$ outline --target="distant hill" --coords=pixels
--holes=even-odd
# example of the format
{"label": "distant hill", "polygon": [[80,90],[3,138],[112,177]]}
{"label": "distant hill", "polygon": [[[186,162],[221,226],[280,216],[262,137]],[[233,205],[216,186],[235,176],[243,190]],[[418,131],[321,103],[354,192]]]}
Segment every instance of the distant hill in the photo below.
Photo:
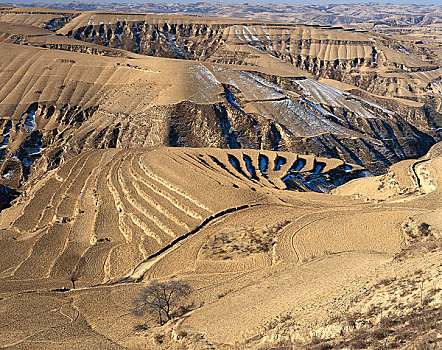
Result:
{"label": "distant hill", "polygon": [[[380,349],[441,349],[442,254],[442,39],[437,8],[392,6],[266,6],[151,5],[166,13],[146,14],[143,5],[96,5],[74,3],[60,9],[0,6],[0,349],[157,350]],[[133,310],[149,286],[164,285],[191,286],[192,293],[175,304],[172,292],[156,292],[156,300],[170,299],[173,306],[140,319]],[[162,313],[173,319],[163,325]],[[212,17],[218,13],[235,18]]]}
{"label": "distant hill", "polygon": [[381,3],[349,4],[301,4],[297,5],[281,4],[226,4],[221,2],[214,4],[203,2],[199,2],[183,4],[173,3],[131,3],[109,2],[104,3],[82,2],[56,3],[31,2],[26,6],[53,8],[66,10],[91,11],[119,11],[135,13],[161,13],[247,19],[325,25],[337,25],[354,26],[380,32],[403,29],[410,30],[410,26],[435,26],[442,27],[442,5],[389,4]]}
{"label": "distant hill", "polygon": [[13,189],[21,188],[31,178],[52,169],[84,150],[157,146],[240,148],[265,149],[334,158],[362,166],[374,174],[382,174],[392,164],[404,159],[420,157],[436,142],[441,140],[441,72],[441,52],[438,41],[420,36],[395,36],[339,27],[191,16],[98,11],[82,11],[35,8],[0,8],[0,48],[3,54],[0,64],[0,184]]}

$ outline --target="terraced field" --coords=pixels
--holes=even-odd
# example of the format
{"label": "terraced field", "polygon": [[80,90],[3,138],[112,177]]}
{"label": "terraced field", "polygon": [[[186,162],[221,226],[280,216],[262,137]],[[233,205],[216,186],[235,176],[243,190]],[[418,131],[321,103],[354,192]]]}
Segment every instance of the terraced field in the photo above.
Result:
{"label": "terraced field", "polygon": [[[290,150],[302,153],[309,151],[319,155],[338,157],[345,161],[365,166],[371,171],[378,172],[393,161],[422,153],[433,142],[435,137],[418,131],[413,124],[399,117],[391,110],[347,92],[307,78],[293,80],[291,88],[284,89],[252,73],[218,65],[181,62],[152,58],[123,59],[107,58],[74,53],[64,53],[1,43],[8,54],[4,61],[0,76],[5,83],[1,89],[2,138],[0,153],[3,184],[16,189],[35,169],[54,168],[61,162],[84,150],[112,147],[122,148],[158,145],[189,146],[201,147],[256,148]],[[139,89],[148,86],[148,91]],[[33,164],[39,160],[39,167]]]}
{"label": "terraced field", "polygon": [[[364,331],[364,342],[412,347],[425,338],[428,346],[439,342],[432,312],[440,307],[441,168],[441,69],[438,43],[347,29],[322,26],[199,17],[0,7],[0,282],[0,349],[241,349],[286,348],[351,347],[357,342],[347,336]],[[192,293],[173,308],[171,319],[164,325],[153,314],[138,319],[129,307],[141,288],[155,279],[161,282],[180,279],[189,284]],[[423,325],[401,321],[383,322],[393,316],[428,321]],[[413,335],[396,335],[397,327],[413,327]],[[378,296],[385,286],[388,295]]]}
{"label": "terraced field", "polygon": [[[72,339],[61,337],[56,329],[67,328],[83,339],[87,339],[86,346],[132,346],[131,326],[137,321],[123,309],[138,284],[152,279],[178,275],[189,280],[195,287],[198,300],[210,301],[207,308],[200,309],[183,324],[184,329],[205,331],[207,341],[230,342],[226,337],[239,340],[262,320],[290,307],[291,303],[281,302],[278,307],[263,306],[250,317],[242,316],[253,302],[251,286],[239,292],[263,274],[286,276],[289,268],[300,273],[313,261],[321,259],[357,259],[352,269],[342,273],[339,281],[377,266],[403,247],[407,238],[403,230],[403,223],[414,217],[438,227],[437,213],[440,204],[439,177],[439,158],[418,160],[415,175],[417,180],[409,181],[405,170],[414,168],[414,163],[397,164],[394,169],[399,189],[414,183],[408,192],[392,192],[386,200],[379,185],[380,200],[373,191],[371,200],[358,192],[360,179],[349,182],[338,190],[348,196],[314,193],[329,190],[325,185],[342,180],[342,176],[357,177],[362,168],[340,161],[282,152],[183,148],[152,148],[127,150],[114,149],[85,152],[48,174],[0,214],[0,242],[3,253],[0,257],[0,292],[2,309],[21,319],[25,330],[18,332],[16,322],[5,323],[1,332],[2,345],[34,346],[39,338],[55,337],[60,345],[72,344]],[[202,325],[201,321],[202,309],[209,314],[221,312],[225,301],[216,302],[216,294],[238,295],[235,304],[248,294],[250,299],[235,315]],[[43,312],[42,306],[51,308],[46,321],[31,329],[25,325]],[[106,295],[113,307],[106,316],[98,308],[97,301]],[[237,322],[237,317],[244,317],[238,333],[231,338],[229,322]],[[30,314],[23,314],[30,304],[37,303]],[[93,325],[94,332],[88,335],[84,324]],[[103,336],[116,344],[103,343]],[[16,304],[16,311],[11,311],[11,302]],[[52,301],[42,301],[48,294]],[[294,302],[301,296],[295,293]]]}
{"label": "terraced field", "polygon": [[[440,5],[401,4],[383,3],[354,3],[350,6],[346,4],[287,4],[245,3],[229,4],[220,2],[215,4],[205,2],[191,3],[117,3],[40,3],[30,4],[34,7],[42,7],[70,11],[74,8],[78,10],[117,11],[128,13],[150,13],[188,15],[203,17],[247,19],[257,21],[270,21],[312,24],[327,26],[333,25],[359,29],[364,29],[386,34],[407,34],[422,38],[435,38],[440,31]],[[51,26],[60,25],[58,21],[52,21]],[[69,14],[65,14],[65,18],[69,18]]]}
{"label": "terraced field", "polygon": [[430,42],[421,45],[412,40],[340,28],[251,21],[121,13],[62,11],[5,7],[0,9],[0,47],[4,53],[0,68],[0,183],[12,190],[21,188],[43,169],[52,169],[84,150],[159,146],[249,148],[285,151],[334,158],[362,166],[374,174],[381,174],[396,161],[423,156],[434,143],[440,140],[441,108],[440,80],[441,76],[438,46]]}
{"label": "terraced field", "polygon": [[[10,250],[13,254],[21,252],[15,259],[8,255],[2,257],[2,276],[14,279],[48,279],[66,283],[70,280],[78,286],[106,283],[121,279],[130,274],[135,267],[165,247],[200,229],[212,220],[224,213],[253,206],[272,191],[296,187],[301,191],[321,190],[326,191],[327,180],[334,176],[338,182],[343,173],[354,177],[361,168],[345,164],[340,160],[331,161],[314,157],[264,151],[224,151],[209,149],[161,149],[121,151],[113,150],[87,152],[73,159],[48,176],[23,198],[16,215],[4,214],[2,225],[5,229],[6,245],[18,248]],[[223,192],[223,199],[209,195]],[[29,255],[23,260],[23,250]]]}

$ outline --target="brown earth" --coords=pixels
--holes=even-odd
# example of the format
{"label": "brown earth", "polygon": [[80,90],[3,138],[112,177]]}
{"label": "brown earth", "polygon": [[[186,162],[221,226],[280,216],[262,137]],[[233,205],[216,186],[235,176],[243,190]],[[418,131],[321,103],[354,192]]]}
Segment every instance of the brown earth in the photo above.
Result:
{"label": "brown earth", "polygon": [[[404,191],[391,190],[386,197],[382,188],[372,190],[369,196],[359,190],[361,181],[373,182],[376,178],[351,181],[331,194],[286,191],[281,180],[287,174],[299,175],[315,168],[315,164],[326,163],[320,175],[345,167],[342,163],[271,151],[155,148],[128,151],[110,150],[86,152],[50,173],[0,214],[2,248],[0,290],[2,317],[2,347],[37,348],[50,341],[50,347],[107,348],[173,348],[242,347],[282,341],[309,343],[315,333],[325,341],[338,337],[341,327],[339,312],[363,312],[363,302],[352,302],[366,293],[383,293],[376,286],[386,275],[402,276],[419,267],[411,262],[417,259],[426,273],[419,275],[425,286],[431,307],[440,306],[440,275],[434,274],[440,261],[440,180],[441,158],[424,158],[411,163],[407,161],[396,164],[388,174]],[[135,334],[133,329],[140,321],[128,312],[130,301],[142,284],[153,278],[166,279],[172,275],[188,280],[193,288],[194,311],[159,328],[146,318],[149,330]],[[376,308],[392,308],[390,317],[399,317],[396,304],[380,294]],[[420,242],[433,242],[426,255],[409,253]],[[397,299],[404,303],[413,302],[414,286]],[[269,166],[262,173],[258,165],[259,154],[268,156]],[[289,161],[278,170],[273,169],[277,155]],[[298,171],[289,170],[301,159],[306,159],[305,167]],[[376,317],[370,312],[359,317],[370,319]],[[249,156],[256,173],[245,160]],[[224,251],[207,250],[218,246]],[[327,321],[333,314],[335,321]]]}
{"label": "brown earth", "polygon": [[25,188],[28,177],[54,168],[84,150],[107,148],[125,148],[163,145],[174,146],[269,149],[322,156],[361,165],[374,174],[382,174],[392,164],[400,160],[423,156],[441,136],[440,49],[437,44],[429,41],[422,45],[413,40],[380,34],[319,26],[178,16],[99,12],[60,11],[43,9],[3,8],[0,12],[0,46],[3,53],[0,71],[0,142],[0,183],[14,189]]}
{"label": "brown earth", "polygon": [[[441,210],[442,156],[441,136],[440,49],[434,40],[420,44],[414,39],[338,28],[245,20],[202,18],[179,16],[1,7],[0,12],[0,253],[0,349],[222,349],[439,348],[441,344]],[[131,300],[153,279],[165,281],[171,278],[186,279],[193,289],[180,314],[160,327],[153,317],[137,318],[130,312]]]}

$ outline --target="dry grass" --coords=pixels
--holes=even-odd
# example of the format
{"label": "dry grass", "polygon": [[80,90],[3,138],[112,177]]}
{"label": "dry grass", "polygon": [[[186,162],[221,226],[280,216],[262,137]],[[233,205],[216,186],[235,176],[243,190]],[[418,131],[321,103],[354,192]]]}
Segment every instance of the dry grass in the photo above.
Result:
{"label": "dry grass", "polygon": [[286,340],[281,340],[275,343],[268,343],[259,345],[256,349],[257,350],[293,350],[295,349],[295,345],[290,342]]}
{"label": "dry grass", "polygon": [[[436,110],[439,94],[431,85],[436,82],[440,60],[437,55],[421,61],[421,47],[408,42],[409,56],[394,51],[395,41],[374,34],[308,26],[207,19],[161,16],[79,12],[55,36],[42,29],[53,14],[24,10],[1,13],[0,34],[0,113],[0,141],[4,159],[2,184],[15,188],[23,184],[23,195],[0,215],[0,308],[0,347],[37,348],[47,346],[71,347],[74,343],[86,348],[114,350],[129,337],[151,338],[150,348],[166,348],[174,340],[196,343],[200,334],[229,343],[270,320],[261,339],[282,323],[294,326],[322,317],[322,305],[343,297],[365,283],[365,278],[384,258],[367,252],[394,253],[402,241],[399,223],[418,212],[423,222],[410,221],[403,228],[410,241],[426,240],[398,254],[397,260],[440,249],[441,244],[431,239],[436,220],[423,216],[437,206],[440,192],[419,196],[402,191],[408,165],[372,193],[371,186],[361,186],[368,203],[351,198],[285,191],[284,178],[292,172],[312,173],[310,185],[322,189],[322,181],[341,181],[344,170],[357,175],[361,167],[341,163],[351,153],[370,170],[382,171],[389,164],[391,143],[383,145],[388,131],[392,139],[406,140],[400,146],[407,158],[421,153],[434,141],[417,131],[427,131],[425,123],[438,123],[433,111],[413,127],[409,122],[428,112],[390,99],[394,96],[412,98],[414,103],[425,103]],[[440,326],[434,300],[440,296],[440,289],[420,289],[420,282],[402,286],[384,273],[376,288],[383,289],[390,304],[401,305],[391,295],[395,287],[411,300],[405,312],[376,319],[383,305],[361,315],[352,309],[334,322],[346,330],[345,339],[327,339],[317,332],[308,346],[314,349],[384,347],[404,341],[422,348],[434,346],[434,330]],[[174,276],[190,278],[199,307],[184,304],[167,314],[168,325],[153,328],[154,319],[137,321],[126,310],[137,289],[137,283]],[[442,182],[433,173],[441,163],[427,163],[420,176],[424,186]],[[100,26],[112,39],[104,47],[71,38],[82,31],[82,39],[100,42]],[[276,336],[277,342],[261,346],[270,349],[291,349],[299,346]],[[175,339],[168,332],[177,318],[190,311]],[[148,56],[174,57],[174,46],[190,52],[187,61]],[[290,227],[280,230],[287,218],[300,227],[296,235],[290,237]],[[389,194],[408,196],[402,204],[388,202]],[[376,101],[401,117],[396,118],[367,101]],[[429,274],[424,267],[414,275],[414,279]],[[142,43],[138,56],[129,43]],[[297,264],[296,257],[306,257],[310,264]],[[25,120],[36,124],[32,135]],[[24,33],[19,46],[11,43]],[[383,75],[394,68],[396,77]],[[308,71],[320,79],[305,78]],[[314,105],[329,111],[326,117]],[[385,198],[381,208],[373,201]],[[199,261],[202,244],[202,256],[213,261]],[[324,39],[310,46],[313,37]],[[294,307],[303,310],[296,319]],[[423,141],[407,145],[406,139]],[[380,61],[373,65],[373,52]]]}
{"label": "dry grass", "polygon": [[268,253],[272,248],[275,243],[276,236],[279,230],[288,223],[287,221],[277,225],[270,227],[259,228],[249,227],[237,229],[225,229],[217,232],[205,243],[202,249],[202,256],[207,259],[218,260],[226,260],[248,256],[257,253]]}
{"label": "dry grass", "polygon": [[394,256],[394,260],[403,261],[408,258],[422,254],[435,252],[436,251],[442,249],[442,239],[437,239],[433,237],[429,237],[427,240],[423,241],[414,242],[399,252]]}
{"label": "dry grass", "polygon": [[[442,341],[438,336],[438,332],[442,324],[442,312],[440,308],[436,308],[424,309],[418,308],[410,313],[402,316],[392,315],[383,318],[379,324],[372,324],[368,321],[366,325],[348,333],[343,337],[332,339],[322,339],[318,337],[314,337],[310,342],[302,347],[309,350],[330,349],[392,349],[400,349],[404,348],[415,349],[438,349],[442,345]],[[370,315],[358,315],[359,320],[366,318],[369,319]]]}
{"label": "dry grass", "polygon": [[149,325],[147,323],[144,323],[140,324],[136,324],[133,329],[134,329],[134,332],[143,332],[148,330],[149,329]]}

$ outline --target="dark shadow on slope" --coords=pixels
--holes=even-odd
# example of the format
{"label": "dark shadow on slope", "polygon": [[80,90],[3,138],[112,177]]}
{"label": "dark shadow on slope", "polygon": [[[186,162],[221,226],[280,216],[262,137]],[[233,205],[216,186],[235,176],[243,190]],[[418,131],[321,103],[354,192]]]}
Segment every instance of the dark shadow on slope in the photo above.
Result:
{"label": "dark shadow on slope", "polygon": [[11,202],[16,198],[19,196],[19,192],[6,186],[2,185],[0,185],[0,211],[7,208],[11,206]]}

